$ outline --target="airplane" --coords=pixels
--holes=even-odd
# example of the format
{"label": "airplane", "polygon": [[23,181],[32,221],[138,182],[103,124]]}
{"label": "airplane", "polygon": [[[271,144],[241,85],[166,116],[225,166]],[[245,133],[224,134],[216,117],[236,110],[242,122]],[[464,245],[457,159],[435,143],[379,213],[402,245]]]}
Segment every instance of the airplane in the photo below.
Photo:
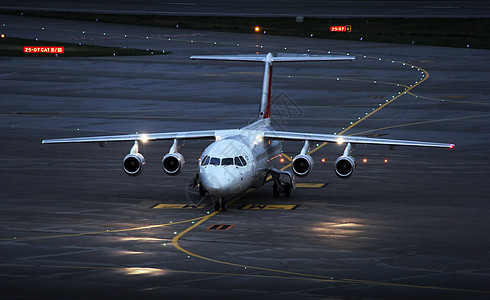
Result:
{"label": "airplane", "polygon": [[[189,57],[194,60],[208,60],[262,62],[265,66],[260,106],[257,120],[247,126],[238,129],[220,130],[207,130],[106,136],[54,139],[43,140],[42,144],[96,142],[100,143],[130,141],[134,143],[128,155],[124,157],[122,164],[124,172],[132,177],[141,174],[146,158],[138,151],[141,144],[156,140],[174,140],[168,153],[163,156],[162,163],[163,172],[171,176],[176,176],[181,172],[185,161],[179,150],[185,140],[208,139],[214,140],[203,152],[199,160],[198,169],[193,186],[198,187],[200,197],[209,194],[217,211],[226,209],[225,198],[242,193],[250,188],[258,188],[273,179],[273,196],[277,197],[282,193],[288,198],[295,187],[295,176],[302,177],[310,173],[315,160],[308,154],[311,142],[322,142],[346,144],[345,151],[335,160],[334,167],[336,175],[342,178],[349,178],[355,170],[356,162],[351,153],[356,144],[369,144],[395,146],[408,146],[454,148],[454,144],[347,136],[331,134],[305,133],[282,131],[275,131],[271,125],[271,99],[272,63],[326,61],[353,61],[356,57],[344,55],[269,54],[237,55],[198,55]],[[300,141],[304,143],[300,152],[292,159],[292,172],[281,169],[279,161],[282,156],[282,141]]]}

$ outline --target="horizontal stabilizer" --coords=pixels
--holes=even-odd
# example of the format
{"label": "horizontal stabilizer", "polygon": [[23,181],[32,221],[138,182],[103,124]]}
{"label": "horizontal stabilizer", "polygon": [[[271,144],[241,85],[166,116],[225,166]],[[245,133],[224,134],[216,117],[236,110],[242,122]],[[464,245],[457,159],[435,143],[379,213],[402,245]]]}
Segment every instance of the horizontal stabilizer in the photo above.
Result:
{"label": "horizontal stabilizer", "polygon": [[[297,62],[320,61],[339,61],[354,60],[355,57],[347,55],[321,55],[299,54],[280,53],[276,53],[270,58],[270,62]],[[242,61],[261,62],[265,62],[268,56],[267,54],[254,54],[250,55],[245,54],[241,55],[197,55],[191,56],[191,59],[198,60],[211,60],[234,61]]]}

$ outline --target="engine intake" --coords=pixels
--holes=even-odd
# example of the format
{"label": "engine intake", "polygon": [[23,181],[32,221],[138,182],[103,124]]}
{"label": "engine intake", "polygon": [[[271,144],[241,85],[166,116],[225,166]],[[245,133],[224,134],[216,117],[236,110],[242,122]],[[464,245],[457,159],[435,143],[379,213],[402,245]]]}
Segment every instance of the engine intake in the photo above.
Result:
{"label": "engine intake", "polygon": [[300,177],[305,176],[310,172],[312,168],[314,163],[313,159],[310,155],[306,154],[299,154],[293,158],[293,171],[296,175]]}
{"label": "engine intake", "polygon": [[127,155],[126,155],[124,159],[123,160],[123,169],[125,173],[131,176],[135,176],[139,175],[142,171],[143,170],[143,166],[145,163],[145,159],[142,154],[138,153],[131,153]]}
{"label": "engine intake", "polygon": [[351,156],[341,156],[336,160],[335,165],[335,171],[337,175],[341,178],[348,178],[354,171],[356,167],[356,163],[354,158]]}
{"label": "engine intake", "polygon": [[169,175],[173,176],[177,175],[181,172],[183,164],[185,163],[184,158],[180,153],[176,152],[172,153],[169,153],[164,156],[162,160],[162,167],[165,172]]}

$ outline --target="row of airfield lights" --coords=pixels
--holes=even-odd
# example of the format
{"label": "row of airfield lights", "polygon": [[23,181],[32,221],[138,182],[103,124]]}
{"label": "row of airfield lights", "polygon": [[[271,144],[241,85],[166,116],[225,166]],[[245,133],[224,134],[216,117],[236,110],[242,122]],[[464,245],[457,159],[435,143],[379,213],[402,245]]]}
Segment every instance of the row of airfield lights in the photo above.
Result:
{"label": "row of airfield lights", "polygon": [[[82,34],[84,34],[87,32],[84,30],[82,30]],[[126,38],[129,36],[126,34],[124,34],[124,38]],[[105,36],[106,36],[106,32],[103,32],[102,35]],[[145,36],[147,40],[148,38],[149,40],[149,36]],[[151,55],[155,54],[153,53],[155,52],[151,51]],[[123,49],[126,49],[126,46],[123,46]],[[148,47],[146,50],[146,51],[150,51]],[[162,53],[165,53],[165,50],[162,50]],[[82,43],[79,43],[79,45],[82,45]],[[116,56],[115,53],[112,55]],[[98,21],[98,19],[95,20]]]}

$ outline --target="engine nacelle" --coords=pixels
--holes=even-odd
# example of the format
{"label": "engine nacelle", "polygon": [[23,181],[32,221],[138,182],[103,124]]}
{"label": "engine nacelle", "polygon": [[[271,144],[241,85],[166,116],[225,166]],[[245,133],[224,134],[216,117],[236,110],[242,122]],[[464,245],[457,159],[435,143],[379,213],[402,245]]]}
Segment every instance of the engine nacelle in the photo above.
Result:
{"label": "engine nacelle", "polygon": [[169,153],[164,156],[162,160],[162,167],[165,172],[169,175],[173,176],[177,175],[181,172],[183,164],[185,163],[184,158],[180,153],[176,152],[172,153]]}
{"label": "engine nacelle", "polygon": [[336,160],[335,165],[335,171],[337,175],[341,178],[348,178],[354,171],[356,167],[356,163],[354,158],[351,156],[341,156]]}
{"label": "engine nacelle", "polygon": [[305,176],[310,172],[312,168],[314,163],[313,159],[310,155],[306,154],[298,154],[298,155],[294,157],[292,165],[293,172],[298,176],[300,177]]}
{"label": "engine nacelle", "polygon": [[145,159],[142,154],[138,153],[131,153],[127,155],[126,155],[124,159],[123,160],[123,169],[125,173],[131,176],[135,176],[139,175],[142,171],[145,163]]}

